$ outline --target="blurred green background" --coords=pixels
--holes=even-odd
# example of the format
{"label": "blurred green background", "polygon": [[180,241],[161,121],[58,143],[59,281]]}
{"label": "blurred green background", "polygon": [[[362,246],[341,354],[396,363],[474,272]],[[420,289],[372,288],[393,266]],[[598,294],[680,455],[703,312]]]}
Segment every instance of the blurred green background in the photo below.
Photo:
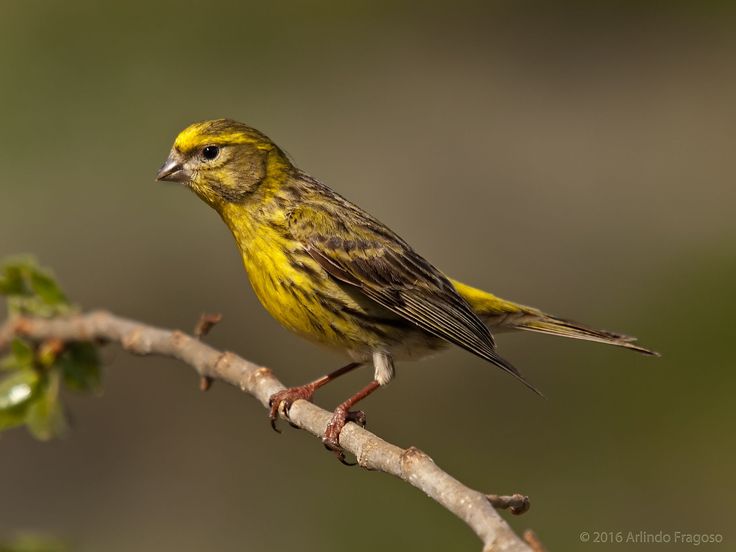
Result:
{"label": "blurred green background", "polygon": [[[439,267],[463,281],[592,325],[628,332],[665,355],[658,360],[596,345],[527,334],[499,336],[500,349],[549,397],[544,401],[467,352],[453,351],[420,363],[400,365],[396,382],[364,403],[371,429],[402,446],[416,445],[463,482],[488,492],[530,494],[533,509],[510,523],[519,530],[532,526],[551,550],[645,550],[652,546],[580,543],[581,531],[721,532],[725,550],[734,547],[735,483],[733,322],[736,236],[734,157],[736,138],[736,25],[728,2],[648,3],[549,4],[522,2],[125,3],[6,1],[0,3],[0,255],[30,251],[54,269],[72,298],[87,308],[102,307],[156,324],[190,330],[203,310],[224,313],[224,320],[207,341],[274,368],[286,384],[299,384],[339,365],[341,359],[298,340],[269,318],[250,291],[231,237],[216,215],[184,189],[153,182],[178,130],[195,120],[225,116],[245,121],[269,134],[305,169],[389,224]],[[476,550],[479,542],[465,526],[416,490],[389,477],[339,466],[315,439],[296,431],[272,432],[261,407],[234,389],[219,385],[202,395],[193,371],[171,360],[134,358],[109,348],[103,398],[68,396],[74,427],[65,439],[43,444],[17,429],[0,438],[0,538],[31,532],[65,540],[73,551],[343,550]],[[329,409],[371,376],[367,368],[321,391],[316,401]]]}

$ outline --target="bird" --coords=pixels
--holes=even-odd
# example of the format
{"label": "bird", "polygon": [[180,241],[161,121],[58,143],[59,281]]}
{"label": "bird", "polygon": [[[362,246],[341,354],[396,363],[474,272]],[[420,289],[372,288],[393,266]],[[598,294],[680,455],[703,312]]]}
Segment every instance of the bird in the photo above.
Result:
{"label": "bird", "polygon": [[634,337],[588,327],[500,297],[450,278],[419,254],[409,243],[376,218],[297,167],[288,154],[262,132],[229,118],[194,122],[179,133],[156,179],[185,185],[218,213],[233,235],[253,289],[261,304],[281,325],[308,340],[346,354],[350,363],[309,383],[280,391],[271,396],[269,417],[275,430],[279,414],[288,419],[288,411],[296,400],[312,400],[315,390],[366,363],[373,364],[373,380],[335,408],[321,441],[345,463],[339,440],[340,432],[349,420],[365,426],[365,413],[351,410],[358,402],[393,380],[396,361],[417,359],[455,345],[505,371],[537,394],[542,394],[511,363],[498,354],[493,333],[520,330],[610,344],[648,355],[659,354],[637,344]]}

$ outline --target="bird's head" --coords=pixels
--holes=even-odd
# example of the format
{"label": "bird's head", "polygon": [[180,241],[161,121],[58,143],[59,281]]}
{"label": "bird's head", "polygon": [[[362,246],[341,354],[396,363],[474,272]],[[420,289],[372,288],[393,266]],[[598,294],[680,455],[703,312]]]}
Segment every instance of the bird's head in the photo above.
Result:
{"label": "bird's head", "polygon": [[229,203],[241,203],[254,192],[269,174],[287,169],[290,165],[284,153],[267,137],[258,131],[242,123],[226,119],[218,119],[191,124],[178,134],[168,158],[157,173],[157,180],[177,182],[187,185],[206,202],[217,208]]}

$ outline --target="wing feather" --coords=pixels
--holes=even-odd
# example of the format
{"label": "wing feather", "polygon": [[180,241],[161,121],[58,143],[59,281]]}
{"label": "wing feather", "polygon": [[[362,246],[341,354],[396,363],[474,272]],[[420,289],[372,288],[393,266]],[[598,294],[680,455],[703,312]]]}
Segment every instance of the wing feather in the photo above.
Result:
{"label": "wing feather", "polygon": [[444,339],[496,365],[517,378],[532,390],[541,395],[538,390],[527,381],[516,368],[496,353],[494,340],[489,330],[445,276],[385,226],[337,195],[335,203],[304,203],[291,212],[288,218],[290,232],[295,240],[299,241],[311,257],[333,277],[342,282],[356,287],[368,298],[434,336]]}

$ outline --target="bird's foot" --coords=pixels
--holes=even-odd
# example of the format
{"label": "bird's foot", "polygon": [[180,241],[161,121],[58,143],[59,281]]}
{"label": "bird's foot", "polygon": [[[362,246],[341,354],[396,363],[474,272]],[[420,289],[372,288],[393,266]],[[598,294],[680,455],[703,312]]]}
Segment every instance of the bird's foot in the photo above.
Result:
{"label": "bird's foot", "polygon": [[311,401],[313,395],[317,387],[311,383],[303,386],[288,388],[275,393],[270,397],[269,401],[270,411],[269,416],[272,428],[277,432],[281,433],[276,424],[279,416],[279,412],[283,412],[286,419],[289,421],[288,413],[293,403],[299,400],[304,400]]}
{"label": "bird's foot", "polygon": [[345,407],[341,405],[336,408],[328,424],[322,439],[322,441],[326,448],[334,453],[340,462],[351,467],[356,463],[347,462],[343,450],[339,443],[339,436],[346,423],[353,422],[362,427],[366,426],[366,417],[363,411],[350,411]]}

